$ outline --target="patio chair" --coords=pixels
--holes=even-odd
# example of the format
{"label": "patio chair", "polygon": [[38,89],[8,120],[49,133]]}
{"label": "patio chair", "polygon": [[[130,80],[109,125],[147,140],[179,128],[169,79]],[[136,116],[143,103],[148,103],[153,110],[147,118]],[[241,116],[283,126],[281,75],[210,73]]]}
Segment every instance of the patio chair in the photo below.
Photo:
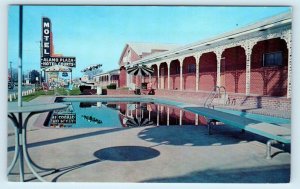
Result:
{"label": "patio chair", "polygon": [[148,84],[147,82],[147,86],[145,90],[144,88],[142,91],[142,94],[149,95],[154,95],[155,94],[155,90],[152,88],[152,84],[150,81]]}

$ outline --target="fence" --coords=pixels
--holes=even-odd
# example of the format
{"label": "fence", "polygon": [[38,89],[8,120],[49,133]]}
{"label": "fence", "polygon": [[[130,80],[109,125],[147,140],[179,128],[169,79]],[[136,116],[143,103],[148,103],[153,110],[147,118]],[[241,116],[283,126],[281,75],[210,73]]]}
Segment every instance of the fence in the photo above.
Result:
{"label": "fence", "polygon": [[[12,93],[8,95],[8,101],[12,101],[18,98],[18,93],[16,92],[14,93]],[[31,94],[35,92],[35,89],[29,89],[31,90],[22,91],[22,96],[26,96]]]}

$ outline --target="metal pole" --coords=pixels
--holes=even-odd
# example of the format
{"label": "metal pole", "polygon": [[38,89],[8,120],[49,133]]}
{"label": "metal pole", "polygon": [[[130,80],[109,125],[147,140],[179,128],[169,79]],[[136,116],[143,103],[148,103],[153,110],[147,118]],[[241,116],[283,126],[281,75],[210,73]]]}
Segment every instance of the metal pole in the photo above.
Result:
{"label": "metal pole", "polygon": [[39,81],[41,87],[42,85],[42,70],[40,70],[40,79],[39,77],[40,81],[40,83]]}
{"label": "metal pole", "polygon": [[23,7],[24,6],[20,5],[19,10],[19,54],[18,71],[18,106],[22,106],[22,42],[23,24]]}
{"label": "metal pole", "polygon": [[12,68],[12,61],[10,61],[10,70],[11,82],[13,82]]}

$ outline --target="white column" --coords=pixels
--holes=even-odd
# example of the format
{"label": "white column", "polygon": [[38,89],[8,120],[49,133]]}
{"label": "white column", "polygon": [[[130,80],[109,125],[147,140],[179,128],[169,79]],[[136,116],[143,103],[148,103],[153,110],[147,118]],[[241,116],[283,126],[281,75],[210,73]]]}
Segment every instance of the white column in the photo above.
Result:
{"label": "white column", "polygon": [[169,113],[169,107],[167,107],[167,124],[169,127],[169,115],[170,111]]}
{"label": "white column", "polygon": [[180,65],[180,91],[184,90],[183,89],[183,60],[185,59],[181,58],[178,58]]}
{"label": "white column", "polygon": [[157,126],[159,126],[159,105],[157,105]]}
{"label": "white column", "polygon": [[148,118],[150,122],[151,120],[151,111],[149,111]]}
{"label": "white column", "polygon": [[199,89],[199,68],[200,56],[202,55],[198,54],[196,55],[194,55],[196,62],[195,61],[196,67],[196,86],[195,90],[198,91]]}
{"label": "white column", "polygon": [[160,64],[157,64],[157,88],[160,89]]}
{"label": "white column", "polygon": [[198,125],[198,114],[195,114],[195,125]]}
{"label": "white column", "polygon": [[250,91],[251,85],[250,86],[251,78],[251,55],[253,46],[256,44],[256,41],[252,40],[248,40],[241,46],[245,49],[246,59],[246,87],[245,85],[246,89],[246,95],[250,95]]}
{"label": "white column", "polygon": [[167,61],[166,64],[167,62],[167,67],[168,71],[167,69],[168,73],[167,78],[168,76],[167,80],[168,84],[167,82],[167,89],[170,90],[170,62],[172,61]]}
{"label": "white column", "polygon": [[182,125],[182,110],[180,108],[180,116],[179,121],[179,125]]}
{"label": "white column", "polygon": [[216,53],[217,61],[217,86],[220,86],[221,84],[221,58],[223,49],[219,49],[214,53]]}
{"label": "white column", "polygon": [[287,30],[286,32],[285,30],[283,37],[282,35],[282,39],[284,39],[287,45],[288,53],[288,70],[287,87],[287,98],[291,98],[292,90],[291,78],[292,74],[292,45],[291,47],[292,41],[292,35],[291,30]]}

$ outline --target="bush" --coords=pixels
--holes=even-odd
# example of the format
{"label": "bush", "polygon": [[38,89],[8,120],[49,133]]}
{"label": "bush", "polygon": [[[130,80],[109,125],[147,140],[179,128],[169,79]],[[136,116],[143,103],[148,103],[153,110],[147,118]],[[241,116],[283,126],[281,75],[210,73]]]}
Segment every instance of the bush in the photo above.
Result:
{"label": "bush", "polygon": [[115,83],[111,83],[110,85],[107,85],[107,89],[116,89],[117,88]]}

